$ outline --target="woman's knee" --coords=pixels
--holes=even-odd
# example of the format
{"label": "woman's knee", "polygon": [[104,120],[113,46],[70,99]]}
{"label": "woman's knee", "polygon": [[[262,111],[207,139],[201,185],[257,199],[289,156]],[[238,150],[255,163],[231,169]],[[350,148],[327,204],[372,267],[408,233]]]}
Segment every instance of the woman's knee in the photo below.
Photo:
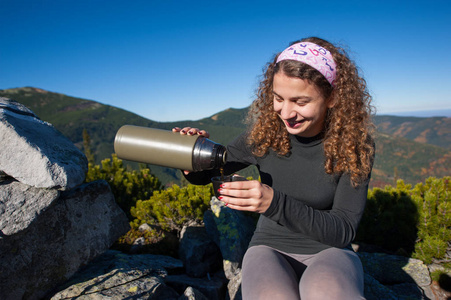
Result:
{"label": "woman's knee", "polygon": [[346,250],[336,249],[324,253],[320,253],[308,266],[301,279],[299,287],[300,288],[301,298],[306,299],[363,299],[363,271],[360,260],[356,254]]}

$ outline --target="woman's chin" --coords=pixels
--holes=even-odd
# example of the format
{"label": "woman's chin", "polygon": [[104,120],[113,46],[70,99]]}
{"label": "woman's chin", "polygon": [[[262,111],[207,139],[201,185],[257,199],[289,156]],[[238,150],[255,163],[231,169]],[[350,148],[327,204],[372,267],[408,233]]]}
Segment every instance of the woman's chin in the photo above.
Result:
{"label": "woman's chin", "polygon": [[302,134],[303,131],[302,126],[298,126],[294,127],[290,126],[286,126],[286,130],[287,130],[289,134],[295,135]]}
{"label": "woman's chin", "polygon": [[320,133],[320,130],[314,130],[311,128],[304,126],[303,127],[301,123],[301,126],[297,127],[294,127],[286,126],[286,129],[289,134],[308,138],[308,137],[312,137]]}

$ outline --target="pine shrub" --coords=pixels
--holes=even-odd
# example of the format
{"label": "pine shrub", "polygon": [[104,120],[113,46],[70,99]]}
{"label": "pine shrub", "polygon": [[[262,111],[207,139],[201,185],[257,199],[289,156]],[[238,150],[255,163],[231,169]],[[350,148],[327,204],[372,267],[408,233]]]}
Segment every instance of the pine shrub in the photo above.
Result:
{"label": "pine shrub", "polygon": [[136,219],[131,223],[133,228],[137,228],[144,223],[151,225],[156,225],[167,231],[180,231],[184,224],[193,221],[199,222],[202,221],[204,212],[208,209],[211,198],[213,195],[213,189],[211,184],[204,186],[189,185],[182,188],[177,185],[173,185],[165,190],[155,192],[148,200],[138,200],[135,207],[131,207],[131,214]]}
{"label": "pine shrub", "polygon": [[116,157],[118,155],[113,154],[111,159],[103,159],[100,166],[89,163],[89,166],[85,181],[88,182],[101,179],[106,180],[109,184],[116,201],[121,208],[122,208],[129,218],[129,220],[132,220],[130,209],[139,199],[147,199],[152,196],[155,191],[159,191],[162,189],[162,185],[158,178],[157,178],[150,173],[150,169],[142,167],[138,170],[129,171],[124,168],[122,160]]}
{"label": "pine shrub", "polygon": [[450,177],[445,177],[441,179],[429,178],[423,183],[417,184],[411,193],[413,199],[417,205],[419,213],[418,230],[418,240],[415,246],[415,252],[413,257],[423,260],[426,264],[435,261],[440,262],[440,260],[446,257],[446,251],[448,250],[451,239],[451,205],[450,198],[451,192]]}
{"label": "pine shrub", "polygon": [[387,185],[384,189],[376,188],[368,192],[367,204],[359,227],[356,239],[357,241],[379,246],[391,252],[406,255],[408,255],[413,252],[417,234],[417,230],[416,226],[418,219],[417,207],[409,195],[410,185],[405,185],[402,180],[399,180],[396,188]]}
{"label": "pine shrub", "polygon": [[419,259],[428,264],[433,262],[444,263],[448,262],[447,252],[450,248],[451,236],[451,209],[450,196],[451,192],[450,177],[446,177],[439,179],[431,177],[423,183],[419,183],[413,188],[398,179],[396,188],[387,185],[384,189],[376,188],[369,190],[367,204],[357,234],[356,241],[379,246],[391,252],[402,255],[409,256]]}

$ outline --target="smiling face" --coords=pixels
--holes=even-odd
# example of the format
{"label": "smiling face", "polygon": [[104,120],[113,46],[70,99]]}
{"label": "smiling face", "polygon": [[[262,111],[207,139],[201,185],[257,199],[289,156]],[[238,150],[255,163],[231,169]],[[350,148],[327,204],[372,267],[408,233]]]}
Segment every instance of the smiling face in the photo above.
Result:
{"label": "smiling face", "polygon": [[288,77],[281,71],[274,75],[273,84],[273,93],[274,97],[273,101],[274,109],[285,125],[287,131],[291,134],[303,137],[312,137],[320,133],[324,127],[324,122],[326,117],[327,109],[332,107],[332,101],[327,101],[314,84],[312,84],[305,80],[295,77]]}

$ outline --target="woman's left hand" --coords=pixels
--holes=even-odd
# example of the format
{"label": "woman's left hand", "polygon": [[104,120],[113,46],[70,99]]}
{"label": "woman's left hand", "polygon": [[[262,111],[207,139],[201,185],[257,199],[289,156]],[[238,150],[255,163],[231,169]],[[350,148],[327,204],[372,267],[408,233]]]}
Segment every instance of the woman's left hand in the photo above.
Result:
{"label": "woman's left hand", "polygon": [[242,181],[226,182],[221,185],[220,192],[221,196],[218,198],[227,206],[235,210],[250,211],[260,213],[264,213],[269,207],[272,201],[274,192],[272,188],[255,180],[250,181]]}

